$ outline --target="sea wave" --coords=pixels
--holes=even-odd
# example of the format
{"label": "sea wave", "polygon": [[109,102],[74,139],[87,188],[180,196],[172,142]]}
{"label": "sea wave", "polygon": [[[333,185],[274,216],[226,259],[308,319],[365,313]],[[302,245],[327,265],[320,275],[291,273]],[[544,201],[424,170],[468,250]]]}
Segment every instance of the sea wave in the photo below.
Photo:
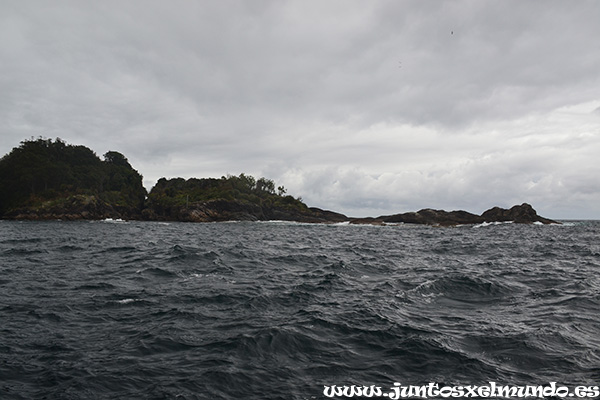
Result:
{"label": "sea wave", "polygon": [[410,385],[437,382],[468,385],[495,381],[519,385],[555,382],[571,386],[597,383],[600,362],[599,315],[600,223],[590,222],[544,227],[517,224],[481,225],[479,229],[446,229],[423,226],[386,227],[252,222],[203,224],[135,222],[119,223],[52,222],[30,223],[4,222],[0,232],[0,398],[16,398],[222,398],[321,398],[324,385],[364,384],[390,385],[399,380]]}

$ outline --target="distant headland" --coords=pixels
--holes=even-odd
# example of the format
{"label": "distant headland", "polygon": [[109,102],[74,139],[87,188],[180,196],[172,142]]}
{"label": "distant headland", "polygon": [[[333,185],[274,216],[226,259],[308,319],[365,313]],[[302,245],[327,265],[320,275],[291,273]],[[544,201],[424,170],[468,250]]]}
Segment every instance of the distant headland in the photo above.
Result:
{"label": "distant headland", "polygon": [[286,194],[286,189],[267,178],[256,178],[242,173],[238,176],[224,176],[220,178],[160,179],[148,194],[142,183],[142,177],[130,164],[123,154],[113,151],[106,152],[102,161],[90,148],[78,145],[70,145],[59,139],[54,140],[38,138],[24,141],[0,160],[0,218],[20,220],[99,220],[108,218],[134,220],[199,222],[284,220],[309,223],[394,224],[402,223],[441,226],[503,222],[552,224],[558,222],[538,216],[530,204],[517,205],[509,209],[494,207],[479,215],[463,211],[448,211],[428,209],[412,212],[368,218],[352,218],[339,213],[308,206],[300,199]]}

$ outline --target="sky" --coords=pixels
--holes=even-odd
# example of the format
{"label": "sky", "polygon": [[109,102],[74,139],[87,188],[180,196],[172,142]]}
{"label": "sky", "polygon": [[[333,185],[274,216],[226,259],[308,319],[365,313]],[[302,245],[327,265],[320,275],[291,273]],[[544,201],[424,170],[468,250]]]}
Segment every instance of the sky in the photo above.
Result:
{"label": "sky", "polygon": [[528,202],[544,217],[568,219],[600,219],[600,1],[535,0],[373,1],[337,0],[202,0],[0,1],[0,155],[5,154],[25,140],[42,136],[92,148],[100,157],[109,150],[122,152],[142,175],[148,191],[160,177],[218,177],[243,173],[271,179],[311,206],[333,210],[355,217],[384,215],[430,208],[480,213],[494,206],[507,207]]}

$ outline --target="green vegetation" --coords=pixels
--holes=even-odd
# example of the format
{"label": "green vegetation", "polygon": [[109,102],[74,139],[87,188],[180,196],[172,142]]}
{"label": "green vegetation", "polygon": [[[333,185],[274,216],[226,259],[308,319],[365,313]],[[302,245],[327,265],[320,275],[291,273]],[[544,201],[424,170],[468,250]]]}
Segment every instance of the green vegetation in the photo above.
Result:
{"label": "green vegetation", "polygon": [[84,146],[69,145],[60,139],[53,140],[38,138],[24,141],[16,148],[0,159],[0,217],[24,219],[74,219],[139,218],[165,220],[200,221],[228,220],[241,218],[254,220],[319,218],[315,211],[308,208],[300,199],[286,194],[286,189],[282,186],[277,187],[272,180],[244,175],[201,179],[193,178],[186,180],[182,178],[167,179],[161,178],[148,195],[142,185],[142,177],[130,164],[123,154],[113,151],[106,152],[102,161],[92,150]]}
{"label": "green vegetation", "polygon": [[110,151],[104,155],[104,161],[100,160],[93,151],[84,146],[69,145],[60,139],[53,140],[40,138],[21,142],[21,145],[0,159],[0,216],[14,209],[26,208],[31,209],[66,206],[76,199],[80,202],[99,202],[112,207],[140,211],[143,206],[146,192],[142,185],[142,177],[129,163],[121,153]]}
{"label": "green vegetation", "polygon": [[309,209],[302,201],[289,195],[285,195],[286,191],[283,186],[279,186],[276,193],[275,184],[272,180],[264,178],[256,179],[243,173],[237,176],[230,175],[226,177],[201,179],[193,178],[186,180],[182,178],[166,179],[161,177],[148,196],[147,206],[160,214],[169,214],[173,209],[191,207],[195,204],[218,200],[232,201],[240,204],[255,205],[265,209],[277,208],[290,211],[305,212]]}

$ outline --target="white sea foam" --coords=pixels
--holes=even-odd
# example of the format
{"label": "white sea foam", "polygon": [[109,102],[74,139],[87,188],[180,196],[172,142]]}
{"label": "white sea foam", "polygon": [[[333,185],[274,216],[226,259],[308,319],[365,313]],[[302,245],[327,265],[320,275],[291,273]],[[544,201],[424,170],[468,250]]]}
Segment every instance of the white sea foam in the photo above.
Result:
{"label": "white sea foam", "polygon": [[107,218],[103,220],[102,221],[102,222],[109,223],[123,223],[128,222],[124,220],[119,218],[115,219],[111,218]]}
{"label": "white sea foam", "polygon": [[124,299],[116,301],[117,303],[122,304],[127,304],[132,302],[141,301],[141,299],[125,298],[127,299]]}
{"label": "white sea foam", "polygon": [[270,220],[266,221],[254,221],[261,224],[285,225],[314,225],[313,223],[301,222],[296,221],[278,220]]}
{"label": "white sea foam", "polygon": [[328,225],[339,226],[345,226],[350,225],[350,221],[342,221],[344,222],[339,222],[330,224]]}
{"label": "white sea foam", "polygon": [[482,227],[498,225],[512,224],[515,222],[513,221],[506,221],[504,222],[482,222],[484,223],[474,225],[473,228],[478,228]]}

